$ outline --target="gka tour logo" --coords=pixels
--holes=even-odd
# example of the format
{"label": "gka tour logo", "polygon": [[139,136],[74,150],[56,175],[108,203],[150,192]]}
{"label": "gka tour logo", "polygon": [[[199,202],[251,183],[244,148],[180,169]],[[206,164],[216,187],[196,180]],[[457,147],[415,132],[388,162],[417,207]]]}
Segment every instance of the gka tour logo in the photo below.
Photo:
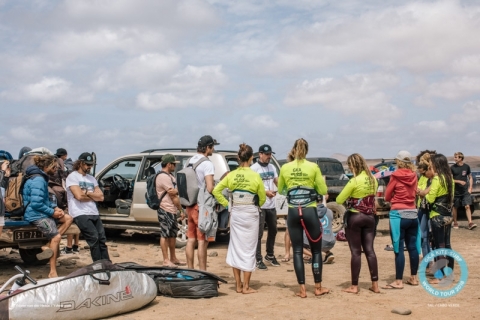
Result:
{"label": "gka tour logo", "polygon": [[[448,298],[454,296],[460,292],[465,285],[468,278],[468,270],[466,262],[460,254],[453,250],[449,249],[437,249],[432,251],[423,258],[420,265],[419,279],[422,286],[427,292],[436,297],[441,298]],[[453,268],[448,265],[449,260],[456,261],[460,268],[460,279],[453,287],[454,279],[454,275]],[[433,274],[434,278],[430,283],[426,277],[426,269],[430,264],[430,272]]]}
{"label": "gka tour logo", "polygon": [[126,286],[124,291],[121,291],[114,294],[110,294],[98,296],[93,298],[88,298],[83,301],[77,305],[74,300],[60,302],[60,309],[56,312],[61,312],[78,310],[82,308],[90,308],[94,306],[100,307],[101,306],[107,305],[113,302],[114,303],[127,300],[134,298],[131,291],[130,287]]}

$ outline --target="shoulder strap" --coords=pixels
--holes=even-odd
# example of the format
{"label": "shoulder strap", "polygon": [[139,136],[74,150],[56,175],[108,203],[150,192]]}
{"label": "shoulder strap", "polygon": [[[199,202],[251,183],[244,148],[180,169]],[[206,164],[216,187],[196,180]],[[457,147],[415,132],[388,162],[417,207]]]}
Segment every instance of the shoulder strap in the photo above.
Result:
{"label": "shoulder strap", "polygon": [[[159,199],[159,200],[160,205],[163,199],[167,193],[166,189],[162,194],[160,198]],[[165,172],[161,170],[161,171],[158,172],[155,176],[155,180],[156,182],[156,177],[160,174],[165,173],[163,174],[167,174],[167,172]],[[171,175],[170,174],[170,178],[173,184],[173,179]]]}
{"label": "shoulder strap", "polygon": [[209,161],[209,159],[208,158],[204,156],[205,157],[203,157],[200,159],[194,164],[193,165],[193,170],[197,170],[196,169],[199,165],[205,161]]}

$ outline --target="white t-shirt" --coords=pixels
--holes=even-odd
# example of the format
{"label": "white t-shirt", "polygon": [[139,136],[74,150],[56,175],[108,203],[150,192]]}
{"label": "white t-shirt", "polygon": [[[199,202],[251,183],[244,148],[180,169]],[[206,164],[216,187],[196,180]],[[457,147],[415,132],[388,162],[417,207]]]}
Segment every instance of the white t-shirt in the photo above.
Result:
{"label": "white t-shirt", "polygon": [[67,176],[66,182],[67,198],[68,204],[69,214],[74,218],[81,215],[99,215],[99,213],[95,201],[83,202],[78,201],[74,196],[70,189],[70,186],[79,186],[82,191],[85,192],[85,190],[92,191],[98,186],[97,180],[92,176],[88,174],[84,176],[76,171],[74,171]]}
{"label": "white t-shirt", "polygon": [[[207,160],[203,162],[195,169],[198,185],[200,189],[201,189],[205,188],[205,176],[210,175],[214,175],[214,167],[213,163],[209,160]],[[193,165],[202,158],[205,156],[201,154],[198,154],[194,156],[189,160],[189,164],[193,164]]]}
{"label": "white t-shirt", "polygon": [[[278,189],[274,183],[274,179],[279,177],[275,167],[271,163],[264,167],[257,162],[251,166],[252,170],[260,174],[266,191],[275,191]],[[261,209],[271,209],[275,208],[275,198],[271,198],[267,197],[265,202]]]}

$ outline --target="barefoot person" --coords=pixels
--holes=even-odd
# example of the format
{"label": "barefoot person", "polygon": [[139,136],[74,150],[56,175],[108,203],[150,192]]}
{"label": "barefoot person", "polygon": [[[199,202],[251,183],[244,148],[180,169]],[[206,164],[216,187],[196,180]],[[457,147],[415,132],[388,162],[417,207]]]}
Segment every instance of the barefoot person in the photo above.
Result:
{"label": "barefoot person", "polygon": [[347,164],[350,170],[355,175],[349,181],[341,193],[337,196],[336,201],[339,205],[347,201],[347,210],[344,217],[346,224],[345,232],[351,253],[351,270],[352,286],[342,291],[350,293],[359,293],[358,283],[361,266],[361,258],[362,248],[365,253],[371,277],[372,285],[369,290],[376,293],[380,292],[378,285],[378,267],[377,260],[373,245],[375,234],[375,195],[378,185],[378,183],[369,169],[364,159],[360,154],[354,153],[347,158]]}
{"label": "barefoot person", "polygon": [[[259,207],[265,203],[266,198],[266,194],[263,182],[259,174],[255,172],[250,168],[253,158],[253,150],[249,145],[241,144],[238,153],[238,157],[240,162],[240,166],[225,177],[213,190],[213,194],[219,203],[226,207],[229,205],[228,200],[221,194],[224,189],[228,188],[232,194],[231,204],[230,233],[230,239],[226,261],[228,265],[232,266],[236,284],[236,292],[246,294],[258,292],[250,287],[250,281],[251,275],[256,267],[256,255],[259,225]],[[244,276],[243,285],[241,278],[241,271]]]}
{"label": "barefoot person", "polygon": [[293,259],[296,276],[300,287],[299,291],[296,295],[302,298],[306,298],[305,273],[303,259],[303,232],[305,230],[312,253],[312,269],[315,285],[315,296],[326,294],[329,290],[321,286],[322,278],[322,228],[317,213],[317,198],[318,194],[325,195],[327,191],[327,187],[318,165],[305,159],[308,152],[308,144],[306,140],[298,138],[295,142],[293,147],[288,156],[290,162],[283,165],[280,171],[278,186],[279,192],[287,195],[289,209],[288,207],[287,225],[293,248]]}
{"label": "barefoot person", "polygon": [[180,217],[183,221],[184,217],[183,209],[180,203],[176,186],[176,180],[172,173],[175,171],[176,165],[179,163],[172,154],[166,154],[162,157],[161,168],[162,166],[161,172],[157,175],[155,184],[158,197],[160,200],[160,207],[157,211],[157,214],[160,226],[160,245],[163,257],[163,266],[176,268],[178,266],[183,266],[187,263],[182,262],[176,257],[175,248],[177,234],[179,230],[177,219],[177,209],[180,213]]}
{"label": "barefoot person", "polygon": [[[53,174],[57,169],[57,162],[54,156],[34,156],[34,165],[29,166],[26,170],[26,175],[31,177],[25,183],[22,195],[25,209],[24,218],[38,228],[49,241],[48,247],[50,248],[45,250],[36,257],[40,260],[50,257],[50,269],[49,278],[58,277],[56,267],[56,261],[59,251],[59,244],[62,236],[72,223],[72,217],[66,214],[59,208],[50,201],[48,190],[48,176]],[[62,224],[57,229],[56,221]]]}
{"label": "barefoot person", "polygon": [[416,198],[417,184],[417,177],[411,159],[411,154],[406,151],[400,151],[395,158],[397,169],[392,174],[385,192],[385,200],[391,203],[391,208],[389,213],[390,221],[390,231],[395,257],[396,280],[381,289],[403,289],[403,274],[405,265],[404,244],[406,244],[408,250],[410,262],[410,278],[407,283],[414,286],[419,285],[417,274],[419,263],[420,241],[421,237],[418,220],[418,214],[415,202]]}
{"label": "barefoot person", "polygon": [[[450,237],[451,233],[451,226],[453,219],[452,214],[452,210],[454,198],[454,190],[455,184],[452,173],[449,167],[447,158],[442,154],[437,154],[432,157],[432,165],[435,175],[432,181],[429,192],[425,197],[431,207],[430,218],[435,249],[440,249],[444,248],[451,249]],[[454,261],[453,257],[440,256],[439,262],[444,264],[441,269],[447,277],[451,273],[453,276]],[[435,285],[440,282],[437,278],[430,282]],[[449,272],[445,272],[444,267],[448,263]],[[440,263],[437,261],[437,265]]]}

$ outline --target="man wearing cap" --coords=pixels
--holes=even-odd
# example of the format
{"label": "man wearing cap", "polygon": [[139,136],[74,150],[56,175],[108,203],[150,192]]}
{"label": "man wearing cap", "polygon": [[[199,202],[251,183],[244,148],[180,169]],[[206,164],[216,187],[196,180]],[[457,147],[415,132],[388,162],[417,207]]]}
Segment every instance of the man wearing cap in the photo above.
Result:
{"label": "man wearing cap", "polygon": [[[194,258],[195,244],[198,240],[198,257],[200,270],[206,270],[207,262],[207,248],[209,240],[214,240],[216,231],[216,219],[213,219],[215,202],[212,192],[214,188],[214,176],[215,170],[212,161],[204,161],[195,168],[199,190],[197,204],[186,208],[188,219],[188,224],[186,252],[187,265],[189,269],[194,269]],[[213,154],[214,146],[220,144],[208,134],[199,138],[197,149],[197,154],[190,159],[189,164],[193,165],[198,161]],[[201,230],[202,224],[207,221],[211,221],[211,228],[206,232]],[[199,212],[202,213],[200,217]]]}
{"label": "man wearing cap", "polygon": [[[181,214],[181,219],[185,218],[184,217],[183,209],[181,205],[176,187],[176,180],[172,174],[175,170],[177,164],[179,163],[172,154],[165,154],[162,158],[161,166],[162,168],[156,178],[155,184],[158,197],[161,199],[160,206],[157,212],[158,218],[160,225],[160,245],[164,259],[163,266],[172,267],[176,267],[179,265],[185,265],[185,263],[179,261],[176,256],[175,251],[175,245],[177,234],[179,230],[177,222],[177,209]],[[170,252],[170,260],[168,254],[169,250]]]}
{"label": "man wearing cap", "polygon": [[94,163],[94,159],[91,153],[83,152],[73,166],[73,172],[66,178],[66,184],[69,214],[74,218],[74,221],[79,228],[90,248],[92,260],[95,261],[103,259],[110,260],[106,243],[105,231],[101,222],[96,204],[96,201],[104,201],[104,196],[98,185],[97,180],[89,173]]}
{"label": "man wearing cap", "polygon": [[252,170],[260,174],[265,188],[267,198],[264,204],[261,208],[259,223],[259,231],[256,255],[257,269],[262,270],[267,270],[267,266],[264,264],[261,249],[261,241],[263,236],[264,226],[266,222],[268,231],[266,245],[266,253],[265,260],[273,266],[280,266],[274,254],[274,245],[277,232],[277,217],[274,197],[276,196],[277,190],[278,174],[275,168],[270,162],[272,153],[274,154],[270,145],[265,144],[259,147],[259,158],[257,162],[251,166]]}

